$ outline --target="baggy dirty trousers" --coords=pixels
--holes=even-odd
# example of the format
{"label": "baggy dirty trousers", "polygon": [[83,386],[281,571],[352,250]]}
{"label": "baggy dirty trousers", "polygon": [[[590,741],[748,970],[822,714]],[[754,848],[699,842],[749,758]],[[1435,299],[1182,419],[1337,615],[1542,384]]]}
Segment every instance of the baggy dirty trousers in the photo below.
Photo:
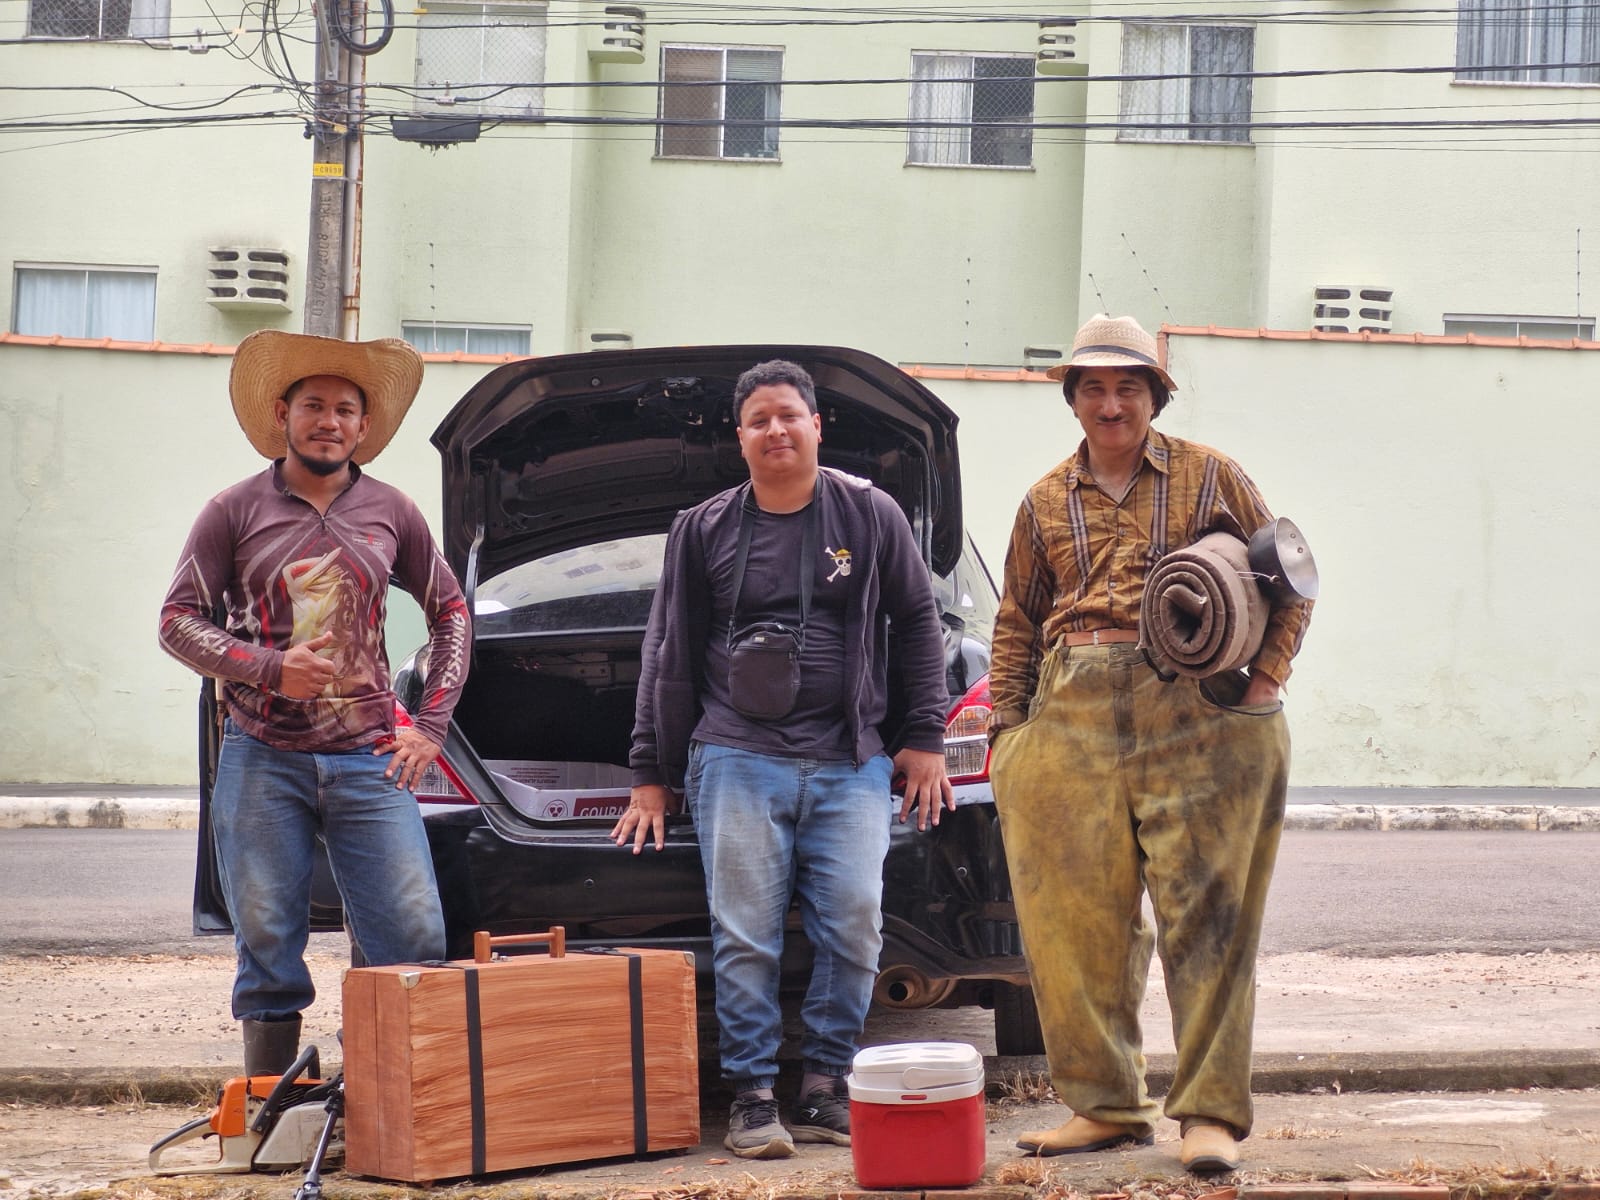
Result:
{"label": "baggy dirty trousers", "polygon": [[[1225,1123],[1242,1139],[1253,1124],[1250,1081],[1256,957],[1266,896],[1281,834],[1290,743],[1281,704],[1239,709],[1244,675],[1162,681],[1133,644],[1054,648],[1045,655],[1027,720],[996,736],[991,774],[1022,934],[1056,1093],[1077,1114],[1150,1132],[1160,1112],[1147,1093],[1139,1014],[1154,942],[1163,963],[1178,1058],[1164,1113],[1181,1122],[1195,1117]],[[1147,888],[1155,916],[1154,936],[1143,915],[1142,894]]]}

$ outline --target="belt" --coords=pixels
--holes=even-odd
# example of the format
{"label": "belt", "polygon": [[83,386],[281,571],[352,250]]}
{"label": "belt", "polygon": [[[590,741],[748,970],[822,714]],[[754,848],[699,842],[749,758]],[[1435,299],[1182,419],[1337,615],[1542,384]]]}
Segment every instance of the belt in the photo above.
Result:
{"label": "belt", "polygon": [[1116,644],[1136,643],[1140,640],[1138,630],[1115,628],[1103,628],[1094,630],[1067,632],[1060,637],[1058,644],[1069,647]]}

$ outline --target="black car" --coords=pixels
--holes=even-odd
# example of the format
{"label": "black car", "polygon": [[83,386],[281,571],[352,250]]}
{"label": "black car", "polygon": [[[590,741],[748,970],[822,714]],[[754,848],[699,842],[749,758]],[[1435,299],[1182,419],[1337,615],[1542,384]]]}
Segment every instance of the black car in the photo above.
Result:
{"label": "black car", "polygon": [[[622,944],[693,949],[709,991],[709,921],[695,831],[687,816],[669,820],[665,851],[635,856],[606,837],[628,800],[627,762],[643,636],[669,527],[676,513],[748,477],[734,433],[731,388],[744,368],[772,357],[797,361],[814,376],[823,428],[820,462],[870,480],[895,498],[906,513],[934,579],[945,629],[950,710],[945,755],[959,805],[928,832],[895,823],[885,868],[883,949],[875,1000],[899,1008],[978,1004],[995,1009],[997,1046],[1002,1055],[1043,1052],[988,777],[988,640],[996,602],[994,584],[962,528],[955,413],[904,371],[858,350],[815,346],[750,345],[599,352],[517,361],[490,372],[461,399],[432,437],[443,458],[443,549],[474,611],[474,659],[443,753],[418,791],[435,860],[452,956],[469,957],[472,931],[535,932],[561,924],[571,945]],[[202,839],[195,914],[197,932],[229,928],[212,864],[206,815],[216,748],[214,706],[202,714]],[[811,952],[794,913],[783,964],[786,984],[803,989]],[[394,675],[400,705],[416,704],[427,669],[424,653],[406,662]],[[339,928],[338,895],[322,870],[312,911],[316,928]]]}

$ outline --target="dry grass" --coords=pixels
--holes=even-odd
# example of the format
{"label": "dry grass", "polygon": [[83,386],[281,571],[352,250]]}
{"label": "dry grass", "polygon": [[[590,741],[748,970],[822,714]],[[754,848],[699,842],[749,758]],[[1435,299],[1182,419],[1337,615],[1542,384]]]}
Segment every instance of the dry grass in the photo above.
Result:
{"label": "dry grass", "polygon": [[1056,1098],[1053,1088],[1047,1075],[1015,1071],[1004,1075],[993,1081],[996,1097],[992,1104],[998,1106],[1032,1103],[1054,1102]]}
{"label": "dry grass", "polygon": [[1342,1131],[1338,1129],[1326,1129],[1316,1128],[1296,1123],[1292,1123],[1262,1131],[1258,1136],[1270,1140],[1331,1140],[1342,1136]]}
{"label": "dry grass", "polygon": [[[761,1180],[746,1171],[720,1179],[651,1184],[638,1182],[608,1190],[565,1186],[546,1180],[527,1177],[496,1183],[466,1181],[429,1188],[379,1184],[334,1174],[326,1182],[327,1200],[784,1200],[795,1197],[829,1198],[856,1188],[848,1173],[811,1170]],[[1415,1185],[1449,1186],[1453,1200],[1545,1200],[1559,1183],[1600,1183],[1600,1167],[1571,1167],[1548,1161],[1532,1164],[1496,1162],[1450,1169],[1419,1158],[1397,1171],[1356,1168],[1355,1177]],[[1139,1178],[1113,1193],[1084,1193],[1064,1180],[1050,1159],[1024,1158],[1000,1163],[991,1179],[995,1185],[1030,1189],[1033,1200],[1235,1200],[1237,1186],[1219,1188],[1215,1182],[1193,1179]],[[302,1177],[292,1173],[286,1176],[228,1176],[141,1180],[73,1193],[70,1200],[289,1200]],[[1231,1181],[1234,1185],[1315,1181],[1282,1172],[1242,1172]]]}
{"label": "dry grass", "polygon": [[996,1183],[1002,1185],[1020,1185],[1038,1188],[1045,1186],[1050,1182],[1052,1169],[1048,1161],[1041,1158],[1032,1157],[1005,1161],[996,1171],[994,1178]]}
{"label": "dry grass", "polygon": [[768,1180],[762,1180],[749,1173],[725,1180],[703,1181],[655,1191],[652,1200],[774,1200],[781,1196],[828,1196],[843,1190],[855,1190],[854,1180],[838,1172],[820,1171],[803,1171]]}
{"label": "dry grass", "polygon": [[130,1082],[127,1086],[112,1093],[111,1102],[115,1105],[131,1111],[143,1111],[148,1107],[148,1103],[140,1086],[135,1082]]}
{"label": "dry grass", "polygon": [[1490,1196],[1499,1200],[1545,1197],[1560,1183],[1600,1183],[1600,1166],[1566,1166],[1549,1159],[1534,1163],[1500,1161],[1481,1164],[1471,1163],[1458,1167],[1442,1167],[1418,1157],[1402,1169],[1382,1171],[1363,1168],[1369,1178],[1418,1185],[1444,1185],[1450,1187],[1453,1200],[1479,1200]]}

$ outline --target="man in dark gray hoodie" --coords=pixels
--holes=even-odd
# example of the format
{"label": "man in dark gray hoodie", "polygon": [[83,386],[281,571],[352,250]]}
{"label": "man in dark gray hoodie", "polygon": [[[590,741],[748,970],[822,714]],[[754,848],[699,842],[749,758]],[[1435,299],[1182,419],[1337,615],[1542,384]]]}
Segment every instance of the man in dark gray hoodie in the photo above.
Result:
{"label": "man in dark gray hoodie", "polygon": [[[630,807],[612,831],[618,846],[665,845],[665,819],[681,783],[695,823],[707,882],[722,1066],[735,1094],[725,1146],[743,1158],[785,1157],[799,1140],[849,1145],[849,1107],[844,1082],[865,1019],[881,947],[882,874],[892,815],[891,780],[904,778],[901,822],[915,809],[918,829],[927,829],[955,802],[944,768],[943,737],[948,708],[942,634],[928,569],[897,503],[864,481],[818,465],[822,426],[810,375],[796,364],[775,360],[749,369],[736,383],[733,400],[740,448],[752,479],[679,515],[669,535],[662,578],[645,636],[632,751],[633,787]],[[816,958],[804,1005],[803,1080],[786,1129],[774,1095],[782,1030],[777,987],[785,917],[794,893]],[[896,732],[883,728],[889,710],[888,627],[893,624],[904,721]],[[885,737],[900,740],[891,760]]]}

